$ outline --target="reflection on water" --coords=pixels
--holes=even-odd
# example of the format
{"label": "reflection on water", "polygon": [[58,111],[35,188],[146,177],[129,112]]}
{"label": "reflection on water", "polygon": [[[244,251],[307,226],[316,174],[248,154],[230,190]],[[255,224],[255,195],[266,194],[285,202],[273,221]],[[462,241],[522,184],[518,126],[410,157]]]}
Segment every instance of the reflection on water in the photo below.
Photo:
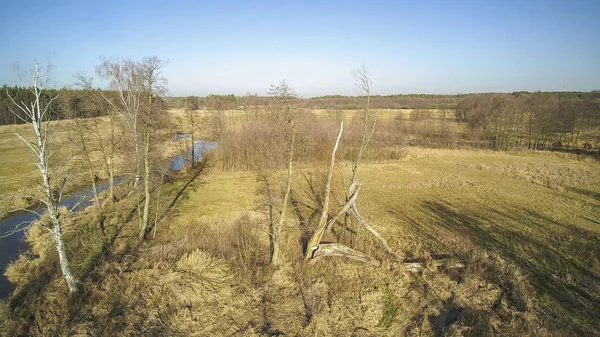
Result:
{"label": "reflection on water", "polygon": [[[205,152],[217,148],[217,142],[211,142],[199,140],[194,143],[194,153],[195,161],[198,161]],[[190,160],[181,155],[179,155],[170,161],[170,170],[175,171],[180,170],[186,164],[186,160]],[[187,139],[187,135],[178,135],[178,138]]]}

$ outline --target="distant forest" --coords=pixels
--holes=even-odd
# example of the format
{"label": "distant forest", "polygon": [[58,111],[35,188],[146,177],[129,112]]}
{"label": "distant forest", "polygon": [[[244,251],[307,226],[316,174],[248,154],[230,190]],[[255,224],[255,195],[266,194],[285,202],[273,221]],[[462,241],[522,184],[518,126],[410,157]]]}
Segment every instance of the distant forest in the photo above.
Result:
{"label": "distant forest", "polygon": [[[459,135],[453,134],[449,137],[440,137],[446,133],[434,132],[429,136],[421,137],[423,144],[450,144],[458,142],[502,150],[516,148],[542,149],[580,147],[591,149],[600,149],[600,91],[585,92],[536,92],[492,93],[451,95],[414,94],[379,96],[371,96],[371,109],[412,109],[418,111],[410,118],[419,120],[438,119],[442,110],[444,118],[454,115],[454,121],[466,125],[469,131]],[[48,100],[58,94],[58,98],[52,103],[51,119],[87,118],[104,115],[108,108],[94,90],[50,89],[44,91],[43,99]],[[270,105],[272,97],[253,94],[239,96],[231,95],[220,95],[177,97],[165,97],[163,102],[164,108],[179,108],[215,110],[239,110]],[[9,96],[18,102],[31,102],[33,95],[26,87],[9,87],[5,85],[0,89],[0,125],[23,123],[19,117],[21,112],[15,109]],[[359,97],[336,95],[328,95],[323,97],[298,98],[295,104],[297,108],[326,110],[362,110]]]}
{"label": "distant forest", "polygon": [[[54,120],[75,118],[78,117],[97,117],[105,114],[107,108],[104,103],[94,97],[91,91],[87,90],[58,89],[44,89],[41,98],[45,103],[54,97],[58,98],[51,104],[50,118]],[[24,114],[13,104],[12,100],[18,103],[22,102],[28,105],[33,101],[34,95],[28,88],[15,86],[11,87],[4,85],[0,90],[0,125],[13,124],[19,124],[23,123]]]}

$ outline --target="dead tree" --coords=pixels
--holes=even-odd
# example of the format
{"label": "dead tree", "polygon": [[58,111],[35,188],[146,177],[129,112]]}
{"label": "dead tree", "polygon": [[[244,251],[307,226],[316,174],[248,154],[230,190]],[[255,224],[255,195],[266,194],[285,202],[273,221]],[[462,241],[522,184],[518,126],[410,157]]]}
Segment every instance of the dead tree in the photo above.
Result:
{"label": "dead tree", "polygon": [[332,180],[335,163],[335,157],[343,131],[343,121],[342,121],[332,154],[323,199],[322,210],[317,227],[317,228],[308,243],[307,250],[305,256],[306,261],[310,260],[315,257],[316,252],[319,248],[321,240],[328,226],[327,221],[328,216],[329,196],[331,192],[331,180]]}
{"label": "dead tree", "polygon": [[352,178],[346,193],[346,201],[339,211],[328,220],[329,195],[331,191],[331,182],[334,170],[335,156],[343,131],[343,122],[341,123],[339,133],[333,150],[324,193],[321,216],[317,228],[309,242],[305,255],[305,261],[312,261],[322,256],[340,256],[379,266],[380,261],[358,251],[338,243],[320,243],[325,232],[330,231],[342,215],[348,215],[356,219],[359,226],[366,229],[381,242],[384,247],[393,257],[398,258],[397,254],[389,245],[386,239],[373,228],[361,215],[356,204],[357,197],[361,186],[357,178],[358,169],[363,155],[373,135],[377,119],[377,115],[370,119],[370,90],[372,82],[368,76],[366,67],[362,66],[359,70],[353,72],[356,85],[360,95],[366,96],[366,103],[364,111],[363,130],[361,142],[359,149],[352,161]]}
{"label": "dead tree", "polygon": [[[23,136],[16,134],[30,149],[35,164],[38,168],[42,177],[43,196],[40,200],[46,207],[47,213],[51,223],[55,246],[59,257],[59,262],[62,273],[68,285],[71,294],[78,291],[77,285],[78,281],[74,276],[70,268],[69,260],[67,256],[63,233],[61,214],[59,210],[60,204],[67,179],[67,175],[60,176],[61,167],[53,167],[48,163],[51,155],[48,151],[49,138],[48,131],[50,121],[48,114],[52,103],[58,96],[53,97],[47,102],[41,103],[42,92],[48,82],[49,76],[49,69],[41,70],[37,63],[32,75],[32,85],[28,88],[33,94],[34,99],[31,103],[17,102],[9,95],[13,104],[23,113],[24,117],[11,110],[12,113],[26,123],[31,125],[35,135],[35,141],[28,141]],[[58,184],[54,182],[58,180]]]}
{"label": "dead tree", "polygon": [[[352,177],[346,192],[346,201],[334,215],[329,215],[328,211],[329,205],[329,196],[331,192],[331,182],[334,170],[335,156],[343,131],[343,122],[341,123],[339,133],[333,150],[322,202],[321,216],[316,229],[306,248],[305,261],[312,263],[321,257],[329,256],[338,257],[343,257],[378,266],[382,262],[364,253],[339,243],[327,243],[321,242],[324,235],[327,231],[331,231],[342,215],[355,219],[360,229],[362,227],[377,239],[390,256],[401,262],[407,271],[415,273],[422,272],[427,259],[404,260],[390,246],[385,238],[369,224],[367,220],[361,215],[357,205],[358,194],[361,188],[357,175],[359,166],[364,153],[374,133],[377,119],[377,114],[371,117],[370,106],[371,80],[368,76],[366,67],[362,66],[359,70],[353,72],[359,95],[366,97],[361,142],[360,146],[356,154],[352,159]],[[461,269],[466,266],[462,263],[451,260],[445,255],[432,255],[433,265],[447,264],[447,267]]]}

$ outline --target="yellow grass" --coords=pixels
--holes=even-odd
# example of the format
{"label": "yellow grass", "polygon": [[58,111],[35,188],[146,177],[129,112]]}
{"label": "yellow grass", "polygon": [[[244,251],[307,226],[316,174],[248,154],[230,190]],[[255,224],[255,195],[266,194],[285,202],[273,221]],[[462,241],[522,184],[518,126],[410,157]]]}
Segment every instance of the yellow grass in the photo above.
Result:
{"label": "yellow grass", "polygon": [[[65,323],[59,310],[41,311],[39,324],[48,327],[48,335],[56,334],[52,324],[68,326],[83,334],[233,335],[347,335],[358,334],[380,336],[417,335],[558,335],[599,333],[600,259],[600,164],[592,161],[577,161],[575,157],[529,152],[507,153],[484,150],[405,148],[403,159],[363,164],[358,173],[362,186],[358,203],[363,215],[404,258],[426,257],[436,253],[450,254],[467,265],[463,275],[429,265],[421,275],[409,275],[386,255],[377,242],[361,229],[352,246],[384,260],[382,269],[343,260],[324,260],[311,267],[293,263],[299,254],[297,214],[288,208],[286,216],[286,252],[289,263],[276,270],[264,266],[268,244],[266,213],[257,176],[250,172],[223,173],[209,168],[187,186],[166,221],[159,224],[156,239],[149,239],[139,251],[125,249],[127,237],[136,233],[137,220],[126,223],[124,214],[109,215],[106,223],[125,230],[115,245],[123,248],[97,267],[96,278],[85,279],[88,293],[82,314]],[[12,181],[0,186],[1,194],[34,184],[35,168],[31,166],[25,147],[9,137],[16,130],[21,131],[25,126],[0,127],[1,176]],[[73,250],[82,251],[93,246],[94,217],[89,214],[91,231],[85,237],[86,246],[77,248],[81,239],[75,231],[84,221],[67,221],[67,233]],[[13,279],[25,279],[36,273],[35,259],[24,258],[10,269]],[[338,161],[331,213],[343,198],[341,172],[348,179],[349,163]],[[165,208],[188,181],[175,181],[162,187],[161,208]],[[34,296],[35,300],[54,309],[52,300],[45,300],[63,288],[57,276],[49,287]],[[297,170],[294,182],[295,196],[308,203],[306,184]],[[68,144],[67,122],[57,122],[57,143]],[[274,195],[280,195],[284,173],[272,173]],[[381,119],[393,120],[399,113],[408,119],[411,111],[381,111]],[[228,111],[227,115],[232,127],[244,119],[244,111]],[[78,273],[87,266],[88,258],[77,255],[72,259]],[[207,111],[198,111],[201,123],[209,118]],[[185,117],[184,111],[171,111],[172,117]],[[352,118],[356,111],[344,111],[344,118]],[[134,203],[114,206],[131,209]],[[318,168],[304,168],[304,172],[316,172]],[[338,240],[329,233],[325,240]],[[189,132],[184,122],[181,132]],[[326,118],[328,112],[315,112]]]}
{"label": "yellow grass", "polygon": [[[363,163],[358,177],[363,184],[358,202],[363,215],[404,258],[425,257],[435,253],[448,253],[467,265],[463,273],[427,265],[422,275],[411,275],[391,259],[364,230],[358,232],[360,239],[350,242],[357,248],[384,260],[383,267],[377,268],[345,260],[325,259],[310,267],[294,261],[300,250],[293,233],[299,228],[295,211],[288,211],[286,224],[287,244],[285,251],[288,263],[276,270],[266,266],[267,224],[256,175],[247,172],[219,173],[208,169],[192,182],[177,201],[171,217],[159,225],[157,236],[148,240],[137,253],[122,247],[97,266],[94,278],[85,279],[86,294],[80,315],[65,320],[54,302],[64,303],[59,276],[29,300],[36,304],[37,320],[49,335],[66,330],[95,335],[136,334],[157,335],[272,335],[327,336],[361,334],[367,336],[434,335],[560,335],[597,333],[600,263],[600,212],[600,165],[532,153],[512,154],[488,151],[408,148],[404,159],[378,163]],[[10,269],[12,278],[27,278],[28,273],[36,274],[35,259],[24,258]],[[114,246],[125,247],[126,237],[136,232],[137,222],[124,223],[122,214],[107,222],[125,230]],[[348,163],[339,162],[331,208],[332,213],[341,198],[340,172],[348,176]],[[163,187],[163,200],[166,205],[187,181],[176,181]],[[73,231],[86,221],[68,221],[67,234],[75,250],[81,240]],[[306,202],[305,185],[298,171],[295,180],[295,196]],[[80,253],[72,258],[78,274],[87,263]],[[274,195],[281,195],[281,182],[276,173],[272,175]],[[78,252],[92,248],[93,240],[86,235]],[[38,244],[36,249],[51,252],[51,245]],[[337,240],[330,233],[324,239]]]}
{"label": "yellow grass", "polygon": [[219,173],[213,173],[197,179],[189,186],[190,190],[187,194],[187,198],[180,203],[177,208],[180,218],[176,221],[185,222],[196,220],[233,219],[237,218],[245,212],[252,211],[255,206],[256,192],[258,185],[255,175],[250,173],[233,173],[229,174]]}
{"label": "yellow grass", "polygon": [[[467,264],[479,264],[481,251],[501,257],[508,268],[528,276],[520,280],[531,293],[524,293],[522,300],[531,301],[533,306],[540,305],[576,324],[590,328],[600,316],[600,310],[584,296],[600,297],[600,286],[588,283],[600,278],[600,263],[598,247],[600,235],[600,168],[597,163],[588,163],[531,154],[514,155],[489,151],[422,149],[409,149],[406,159],[378,164],[364,164],[358,177],[364,185],[358,202],[364,215],[405,258],[417,257],[434,253],[458,254]],[[186,223],[195,218],[223,217],[227,214],[234,216],[257,209],[251,201],[258,184],[250,174],[211,174],[205,180],[194,183],[195,189],[178,209],[182,217],[174,225]],[[497,300],[504,290],[491,285],[494,293],[490,301]],[[471,300],[466,297],[460,300],[460,306],[473,307]],[[465,291],[458,284],[443,289],[454,292]],[[377,246],[374,242],[368,251],[377,252]],[[389,324],[399,324],[398,318],[392,318]],[[290,223],[294,223],[294,214],[289,212]],[[303,185],[298,176],[296,186]]]}

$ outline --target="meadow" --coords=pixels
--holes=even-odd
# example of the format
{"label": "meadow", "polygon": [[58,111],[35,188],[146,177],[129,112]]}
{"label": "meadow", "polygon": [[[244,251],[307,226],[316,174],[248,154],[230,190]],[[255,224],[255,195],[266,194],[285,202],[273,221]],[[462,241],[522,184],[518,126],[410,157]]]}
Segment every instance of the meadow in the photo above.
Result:
{"label": "meadow", "polygon": [[[263,178],[271,180],[275,208],[280,210],[286,172],[278,167],[261,172],[223,166],[225,146],[206,156],[200,168],[171,173],[152,193],[156,198],[150,212],[157,215],[154,230],[140,247],[135,243],[140,199],[123,197],[103,210],[104,238],[96,228],[97,215],[92,211],[66,216],[65,230],[75,274],[80,275],[84,294],[75,305],[69,301],[59,275],[51,235],[34,226],[26,236],[32,250],[9,267],[5,275],[18,286],[13,296],[0,307],[0,328],[17,334],[84,335],[338,335],[373,336],[426,335],[597,335],[600,308],[600,165],[593,157],[561,152],[523,150],[506,152],[483,149],[410,146],[403,141],[394,155],[374,145],[358,173],[362,187],[358,202],[363,215],[384,237],[402,259],[423,261],[425,268],[421,273],[409,273],[403,264],[387,255],[379,243],[358,227],[336,228],[324,237],[326,242],[342,241],[383,261],[380,268],[341,258],[324,258],[313,264],[302,264],[301,224],[314,215],[309,206],[320,188],[326,164],[318,160],[298,163],[294,172],[293,205],[285,211],[285,264],[279,268],[269,265],[269,215]],[[36,167],[30,164],[28,151],[13,134],[27,126],[1,126],[0,131],[0,171],[4,180],[0,194],[4,195],[35,185]],[[411,110],[380,111],[382,130],[390,134],[399,114],[413,128],[447,124],[457,133],[465,132],[465,125],[438,117],[423,121],[410,120]],[[340,206],[344,198],[344,187],[351,165],[343,152],[334,172],[331,209]],[[216,116],[206,111],[196,112],[199,123],[198,139],[211,138]],[[172,110],[170,129],[164,134],[189,133],[184,111]],[[246,113],[229,111],[225,114],[228,132],[237,132],[249,118]],[[315,111],[316,120],[353,122],[359,112],[343,112],[342,116],[326,111]],[[54,128],[58,147],[73,143],[69,135],[70,121],[59,121]],[[466,266],[458,270],[435,264],[433,256],[448,255]],[[169,157],[184,149],[169,141],[160,150]],[[119,195],[126,195],[126,186],[120,186]],[[330,152],[331,143],[322,144]]]}
{"label": "meadow", "polygon": [[[410,148],[403,159],[366,165],[360,175],[365,192],[359,201],[365,217],[387,238],[390,244],[405,258],[419,258],[442,253],[459,257],[467,266],[462,276],[430,264],[421,276],[411,276],[392,263],[383,269],[368,267],[360,268],[354,263],[342,260],[325,262],[306,271],[313,283],[305,286],[315,293],[311,322],[288,325],[284,315],[268,323],[286,334],[350,334],[357,329],[364,329],[366,335],[553,335],[598,333],[600,281],[600,178],[598,164],[533,153],[508,154],[489,151]],[[218,256],[235,256],[236,250],[232,230],[235,218],[246,216],[264,221],[262,206],[254,191],[261,189],[253,174],[231,173],[211,173],[193,183],[170,228],[187,242],[191,241]],[[377,242],[370,241],[362,248],[375,254],[382,254]],[[286,308],[297,314],[304,311],[302,302],[295,308]],[[259,228],[258,235],[265,246],[265,228]],[[226,248],[214,248],[216,242],[218,247],[230,245],[234,252],[228,255]],[[274,306],[284,306],[285,299],[276,298]]]}

